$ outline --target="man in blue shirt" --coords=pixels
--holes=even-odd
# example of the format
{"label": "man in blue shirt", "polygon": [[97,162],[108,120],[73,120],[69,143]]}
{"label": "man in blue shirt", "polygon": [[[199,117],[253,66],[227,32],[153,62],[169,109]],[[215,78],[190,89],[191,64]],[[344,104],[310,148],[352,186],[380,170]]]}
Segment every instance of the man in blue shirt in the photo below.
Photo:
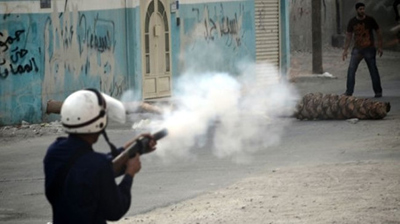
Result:
{"label": "man in blue shirt", "polygon": [[[135,174],[142,168],[138,154],[126,162],[125,168],[122,172],[124,176],[118,185],[115,180],[116,172],[113,168],[112,158],[134,143],[139,138],[134,138],[123,147],[112,150],[114,155],[99,153],[93,150],[92,146],[102,133],[108,143],[113,146],[108,140],[105,130],[107,123],[107,117],[106,102],[101,93],[93,89],[87,89],[72,93],[63,103],[61,110],[61,120],[68,137],[61,137],[51,144],[44,159],[45,185],[46,196],[52,207],[54,224],[63,223],[104,223],[108,220],[113,221],[119,220],[129,209],[131,201],[131,195],[130,191]],[[155,149],[156,141],[148,134],[143,134],[139,137],[149,138],[148,146],[151,151]]]}

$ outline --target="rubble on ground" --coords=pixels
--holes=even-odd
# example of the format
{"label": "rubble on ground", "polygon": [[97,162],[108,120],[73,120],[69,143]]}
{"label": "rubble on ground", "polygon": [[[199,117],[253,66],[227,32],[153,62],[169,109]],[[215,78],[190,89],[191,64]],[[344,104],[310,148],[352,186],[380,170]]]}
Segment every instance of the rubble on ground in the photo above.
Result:
{"label": "rubble on ground", "polygon": [[60,134],[64,133],[62,126],[60,122],[61,121],[54,121],[49,123],[31,124],[25,121],[22,121],[21,124],[17,125],[9,126],[4,126],[0,127],[0,139],[4,141],[10,140],[14,137],[37,137],[45,135],[54,134]]}

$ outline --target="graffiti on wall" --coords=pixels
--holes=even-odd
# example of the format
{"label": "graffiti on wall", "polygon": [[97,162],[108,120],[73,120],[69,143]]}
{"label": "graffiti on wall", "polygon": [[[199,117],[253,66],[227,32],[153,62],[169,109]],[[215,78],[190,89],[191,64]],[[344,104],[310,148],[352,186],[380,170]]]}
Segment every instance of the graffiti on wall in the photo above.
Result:
{"label": "graffiti on wall", "polygon": [[228,72],[231,74],[238,74],[238,69],[237,65],[239,61],[252,60],[255,54],[253,45],[254,41],[254,22],[252,17],[253,13],[251,10],[254,4],[233,2],[234,3],[214,3],[201,5],[197,4],[185,8],[185,16],[180,27],[188,29],[180,29],[180,48],[179,57],[186,60],[179,60],[178,69],[179,73],[190,72],[206,72],[211,70]]}
{"label": "graffiti on wall", "polygon": [[[116,91],[116,86],[123,86],[127,85],[125,78],[115,76],[114,72],[117,67],[114,54],[116,43],[115,36],[115,26],[114,21],[100,18],[98,14],[95,18],[89,19],[85,13],[80,13],[77,6],[71,5],[67,7],[63,13],[59,14],[55,5],[53,12],[46,22],[44,35],[45,53],[45,73],[43,87],[43,95],[53,93],[65,86],[66,76],[67,72],[73,76],[73,81],[77,86],[85,87],[84,80],[86,76],[94,79],[99,78],[100,90],[113,95],[118,94],[122,94],[120,90]],[[87,75],[82,78],[82,74]]]}
{"label": "graffiti on wall", "polygon": [[206,5],[203,10],[203,16],[201,19],[200,15],[201,9],[197,8],[192,8],[192,12],[196,12],[198,25],[196,29],[201,29],[196,31],[203,34],[206,41],[213,41],[221,38],[226,37],[226,42],[224,43],[228,46],[232,46],[237,47],[241,45],[242,37],[243,39],[242,25],[244,6],[240,5],[238,13],[235,13],[233,17],[226,16],[224,12],[224,7],[221,3],[219,7],[215,6],[213,16],[210,16],[209,8]]}
{"label": "graffiti on wall", "polygon": [[23,47],[20,47],[25,45],[21,44],[22,40],[22,36],[26,33],[24,29],[20,29],[9,35],[5,32],[0,32],[0,79],[5,79],[9,77],[9,75],[21,75],[26,73],[37,72],[39,71],[38,65],[37,65],[34,57],[29,57],[29,51]]}
{"label": "graffiti on wall", "polygon": [[114,22],[111,20],[100,19],[98,16],[94,19],[93,24],[93,29],[87,24],[87,20],[85,14],[82,14],[79,19],[79,28],[83,29],[84,35],[77,35],[80,40],[80,44],[82,49],[82,45],[86,45],[86,47],[92,49],[101,53],[112,51],[114,50],[116,42],[114,39],[115,27]]}
{"label": "graffiti on wall", "polygon": [[40,104],[40,98],[41,76],[43,69],[41,62],[41,47],[35,38],[38,34],[37,24],[29,14],[31,11],[30,6],[21,4],[17,6],[8,5],[8,2],[2,2],[0,6],[5,11],[0,18],[0,94],[0,123],[9,124],[23,120],[32,121],[37,121],[41,115],[37,111]]}

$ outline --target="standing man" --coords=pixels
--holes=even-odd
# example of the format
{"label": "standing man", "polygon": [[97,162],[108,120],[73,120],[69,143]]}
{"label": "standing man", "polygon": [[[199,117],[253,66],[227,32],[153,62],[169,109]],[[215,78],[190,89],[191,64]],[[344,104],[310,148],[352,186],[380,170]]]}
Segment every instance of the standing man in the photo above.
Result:
{"label": "standing man", "polygon": [[[126,169],[117,169],[113,168],[112,158],[135,142],[136,138],[126,143],[123,148],[117,149],[110,143],[105,131],[108,120],[107,107],[105,99],[101,93],[94,89],[78,90],[68,96],[61,107],[61,121],[65,131],[69,134],[68,137],[60,137],[50,145],[44,159],[45,187],[45,194],[52,207],[53,217],[53,224],[97,223],[106,224],[107,220],[114,221],[119,220],[129,209],[131,201],[131,188],[134,176],[141,169],[141,165],[138,153],[134,158],[128,159],[121,164]],[[114,155],[95,152],[92,147],[97,141],[101,134],[103,134]],[[144,133],[141,137],[149,138],[148,145],[142,145],[149,151],[153,151],[156,143],[153,137]],[[115,180],[116,174],[125,174],[118,185]]]}
{"label": "standing man", "polygon": [[[376,52],[381,57],[383,53],[382,48],[382,35],[379,26],[374,18],[365,14],[365,4],[361,3],[357,3],[355,6],[356,12],[356,16],[350,20],[347,27],[346,40],[342,57],[344,61],[347,58],[348,50],[352,37],[354,38],[354,46],[351,52],[351,57],[347,75],[346,91],[343,95],[352,96],[355,84],[355,77],[358,66],[362,59],[365,59],[369,70],[376,99],[377,98],[382,96],[382,90],[380,76],[376,64]],[[378,38],[378,49],[375,48],[373,29],[376,33]]]}

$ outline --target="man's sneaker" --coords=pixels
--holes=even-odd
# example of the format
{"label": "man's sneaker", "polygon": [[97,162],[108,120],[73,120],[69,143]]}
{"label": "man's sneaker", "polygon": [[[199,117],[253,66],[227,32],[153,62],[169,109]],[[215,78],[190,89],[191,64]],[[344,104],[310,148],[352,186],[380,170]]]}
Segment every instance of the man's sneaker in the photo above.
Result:
{"label": "man's sneaker", "polygon": [[382,97],[382,93],[376,93],[375,96],[375,98],[381,98]]}
{"label": "man's sneaker", "polygon": [[352,94],[346,92],[341,95],[348,96],[352,96]]}

